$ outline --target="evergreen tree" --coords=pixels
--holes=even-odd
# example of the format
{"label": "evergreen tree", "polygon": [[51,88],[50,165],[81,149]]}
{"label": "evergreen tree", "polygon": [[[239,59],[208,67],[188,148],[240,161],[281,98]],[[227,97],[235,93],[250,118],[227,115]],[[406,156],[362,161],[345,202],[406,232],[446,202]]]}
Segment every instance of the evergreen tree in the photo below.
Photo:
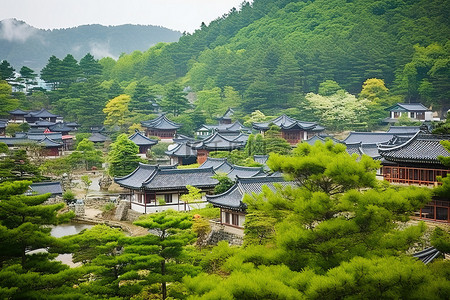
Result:
{"label": "evergreen tree", "polygon": [[94,60],[96,59],[89,53],[88,53],[82,58],[81,59],[79,65],[85,77],[88,77],[98,75],[102,75],[102,65],[99,64],[98,60]]}
{"label": "evergreen tree", "polygon": [[5,60],[2,60],[0,66],[0,80],[10,81],[14,79],[14,73],[15,69],[11,66],[9,62]]}
{"label": "evergreen tree", "polygon": [[62,79],[62,61],[58,58],[56,56],[52,55],[49,59],[47,64],[41,71],[41,79],[45,81],[47,83],[51,84],[53,90],[56,90],[58,86]]}
{"label": "evergreen tree", "polygon": [[117,137],[115,142],[111,144],[111,149],[108,155],[109,169],[108,171],[111,176],[117,177],[124,176],[132,172],[138,165],[141,160],[138,155],[139,151],[139,147],[135,143],[128,139],[127,134],[122,134]]}
{"label": "evergreen tree", "polygon": [[190,107],[189,101],[186,97],[186,94],[180,84],[173,82],[168,85],[165,92],[164,96],[160,103],[160,105],[164,111],[172,113],[175,117],[182,113]]}
{"label": "evergreen tree", "polygon": [[0,80],[0,115],[2,116],[6,116],[10,113],[8,112],[15,109],[19,106],[19,100],[12,97],[12,88],[6,81]]}

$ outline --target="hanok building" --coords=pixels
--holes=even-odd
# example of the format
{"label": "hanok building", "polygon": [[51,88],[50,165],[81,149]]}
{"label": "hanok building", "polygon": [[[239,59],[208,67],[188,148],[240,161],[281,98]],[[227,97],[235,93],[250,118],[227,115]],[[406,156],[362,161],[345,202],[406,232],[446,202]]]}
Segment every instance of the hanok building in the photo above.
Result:
{"label": "hanok building", "polygon": [[439,142],[450,139],[450,135],[435,135],[427,133],[419,132],[402,144],[394,146],[380,145],[378,150],[383,159],[382,162],[382,173],[385,179],[391,182],[408,184],[431,185],[438,184],[437,176],[446,177],[450,170],[444,166],[438,158],[439,156],[448,157],[450,154]]}
{"label": "hanok building", "polygon": [[[213,193],[214,187],[218,184],[218,180],[212,178],[215,174],[212,168],[204,169],[176,169],[175,166],[167,166],[149,165],[140,163],[138,167],[133,172],[126,176],[119,178],[113,180],[122,187],[128,190],[127,198],[129,199],[132,210],[142,213],[151,213],[163,211],[169,209],[174,209],[180,211],[185,211],[190,209],[189,203],[186,203],[180,200],[181,195],[189,193],[186,186],[190,185],[200,189],[206,193]],[[206,197],[200,203],[200,207],[205,206],[206,202]]]}
{"label": "hanok building", "polygon": [[6,134],[6,128],[8,121],[6,120],[0,120],[0,136],[5,136]]}
{"label": "hanok building", "polygon": [[160,138],[162,140],[170,142],[172,141],[176,134],[176,131],[183,125],[170,121],[165,115],[161,115],[161,116],[155,119],[147,121],[141,122],[141,125],[146,128],[145,133],[147,137],[155,136]]}
{"label": "hanok building", "polygon": [[45,109],[42,109],[38,111],[32,111],[25,115],[25,121],[29,123],[29,124],[33,123],[37,121],[46,121],[54,123],[56,123],[57,119],[60,116],[51,113]]}
{"label": "hanok building", "polygon": [[201,141],[191,144],[191,147],[197,151],[197,161],[199,164],[203,164],[209,156],[209,152],[214,151],[231,151],[235,149],[241,149],[245,147],[245,142],[238,140],[234,140],[238,137],[231,138],[222,136],[222,135],[216,132],[216,133]]}
{"label": "hanok building", "polygon": [[139,148],[139,153],[141,154],[145,154],[150,150],[152,146],[156,145],[159,142],[156,140],[154,140],[147,137],[143,134],[138,131],[137,130],[134,134],[129,137],[129,141],[130,140],[136,144]]}
{"label": "hanok building", "polygon": [[243,125],[238,121],[236,121],[236,122],[228,124],[208,125],[202,125],[196,132],[197,137],[208,136],[216,132],[220,133],[223,136],[237,136],[241,134],[242,133],[250,134],[251,133],[251,129],[246,127]]}
{"label": "hanok building", "polygon": [[303,140],[307,140],[313,136],[318,134],[324,130],[325,128],[313,122],[309,122],[301,121],[291,118],[286,115],[282,115],[271,121],[258,123],[253,123],[253,128],[260,131],[260,133],[264,133],[265,131],[269,130],[272,123],[281,128],[281,137],[288,141],[291,145],[295,145]]}
{"label": "hanok building", "polygon": [[390,116],[382,121],[385,123],[394,123],[398,122],[398,120],[402,115],[406,115],[410,119],[413,121],[419,121],[432,120],[432,112],[421,103],[398,103],[386,109],[386,111],[389,111]]}
{"label": "hanok building", "polygon": [[217,195],[207,195],[206,197],[208,202],[214,206],[220,208],[220,223],[225,226],[223,227],[224,231],[234,234],[242,235],[244,226],[247,206],[243,201],[245,195],[259,194],[263,191],[263,186],[267,186],[271,190],[276,192],[278,184],[281,187],[292,186],[296,185],[292,182],[287,182],[281,177],[255,177],[253,178],[238,178],[234,186],[224,193]]}
{"label": "hanok building", "polygon": [[63,190],[60,182],[41,182],[37,183],[34,183],[30,185],[30,189],[28,190],[27,195],[33,195],[35,194],[40,195],[50,193],[52,198],[53,197],[58,196],[62,196],[63,192]]}
{"label": "hanok building", "polygon": [[223,116],[217,118],[219,125],[226,124],[230,124],[232,123],[232,119],[231,117],[233,116],[234,112],[232,108],[228,108],[226,112],[225,112]]}
{"label": "hanok building", "polygon": [[233,169],[233,165],[228,162],[226,158],[214,158],[208,157],[205,162],[200,165],[199,167],[200,169],[205,168],[213,168],[213,170],[217,173],[228,173]]}
{"label": "hanok building", "polygon": [[197,151],[190,146],[191,145],[186,142],[183,142],[171,145],[170,145],[167,151],[165,151],[166,155],[169,156],[171,165],[172,164],[185,165],[195,164],[197,161]]}
{"label": "hanok building", "polygon": [[96,144],[104,143],[108,143],[112,140],[109,137],[99,132],[92,132],[91,136],[87,139],[90,141]]}

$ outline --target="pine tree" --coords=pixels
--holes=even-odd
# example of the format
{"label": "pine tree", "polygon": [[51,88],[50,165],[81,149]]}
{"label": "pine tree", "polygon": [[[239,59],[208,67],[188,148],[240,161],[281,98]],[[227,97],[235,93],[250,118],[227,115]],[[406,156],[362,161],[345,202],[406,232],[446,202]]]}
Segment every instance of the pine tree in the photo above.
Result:
{"label": "pine tree", "polygon": [[132,172],[138,165],[141,160],[138,155],[139,151],[139,147],[135,143],[128,139],[127,134],[122,134],[117,137],[115,142],[111,144],[111,149],[108,155],[109,169],[108,171],[111,176],[119,177],[124,176]]}

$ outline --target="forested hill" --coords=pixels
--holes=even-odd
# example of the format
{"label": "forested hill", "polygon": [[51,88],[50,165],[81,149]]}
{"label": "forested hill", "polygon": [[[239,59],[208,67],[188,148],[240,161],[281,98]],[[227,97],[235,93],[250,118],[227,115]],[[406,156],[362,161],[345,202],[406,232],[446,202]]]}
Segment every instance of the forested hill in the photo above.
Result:
{"label": "forested hill", "polygon": [[118,58],[121,53],[129,53],[135,50],[145,50],[159,42],[173,42],[178,40],[181,35],[180,32],[157,26],[131,25],[112,26],[92,25],[85,25],[67,29],[43,30],[35,28],[21,21],[13,19],[7,19],[0,22],[0,60],[5,59],[18,69],[24,65],[38,72],[46,65],[48,58],[52,55],[62,58],[70,53],[78,60],[89,52],[97,58],[108,56]]}
{"label": "forested hill", "polygon": [[256,0],[250,4],[245,2],[239,10],[234,10],[192,34],[181,37],[179,42],[149,50],[141,56],[134,54],[122,58],[109,73],[121,81],[148,77],[156,83],[165,83],[185,75],[186,82],[196,91],[216,87],[233,86],[244,99],[243,108],[248,111],[255,109],[272,109],[280,107],[289,107],[289,103],[296,95],[318,90],[319,84],[327,80],[334,80],[350,93],[359,94],[363,82],[369,78],[383,79],[389,89],[405,95],[406,101],[437,101],[441,103],[448,98],[448,68],[450,25],[449,27],[450,2],[445,0],[318,0],[314,1]]}

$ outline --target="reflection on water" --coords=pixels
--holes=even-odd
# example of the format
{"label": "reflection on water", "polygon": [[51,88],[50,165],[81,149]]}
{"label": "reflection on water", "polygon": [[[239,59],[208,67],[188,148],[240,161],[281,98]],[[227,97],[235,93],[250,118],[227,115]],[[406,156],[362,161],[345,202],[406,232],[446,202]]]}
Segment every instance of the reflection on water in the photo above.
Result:
{"label": "reflection on water", "polygon": [[[75,223],[70,223],[58,225],[51,229],[51,236],[59,238],[64,236],[77,234],[83,230],[88,229],[94,226],[94,225],[85,224],[79,223],[77,223],[73,222]],[[72,255],[73,254],[70,253],[66,254],[61,254],[56,257],[55,260],[59,261],[71,267],[76,267],[81,265],[81,263],[73,263],[72,259]]]}
{"label": "reflection on water", "polygon": [[77,234],[83,230],[88,229],[94,226],[94,225],[78,223],[69,223],[65,224],[62,224],[58,225],[53,228],[52,227],[51,234],[54,238],[55,237],[59,238],[64,236]]}

